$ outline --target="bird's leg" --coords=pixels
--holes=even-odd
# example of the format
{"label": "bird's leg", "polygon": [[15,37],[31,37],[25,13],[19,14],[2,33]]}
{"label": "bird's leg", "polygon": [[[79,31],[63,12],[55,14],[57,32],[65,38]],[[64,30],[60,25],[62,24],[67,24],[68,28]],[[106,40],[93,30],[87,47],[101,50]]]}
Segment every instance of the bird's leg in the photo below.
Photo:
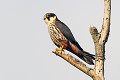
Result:
{"label": "bird's leg", "polygon": [[62,53],[64,46],[62,46],[60,47],[55,49],[53,52],[60,51],[60,53]]}
{"label": "bird's leg", "polygon": [[56,48],[56,51],[62,51],[64,46],[60,46],[62,47]]}

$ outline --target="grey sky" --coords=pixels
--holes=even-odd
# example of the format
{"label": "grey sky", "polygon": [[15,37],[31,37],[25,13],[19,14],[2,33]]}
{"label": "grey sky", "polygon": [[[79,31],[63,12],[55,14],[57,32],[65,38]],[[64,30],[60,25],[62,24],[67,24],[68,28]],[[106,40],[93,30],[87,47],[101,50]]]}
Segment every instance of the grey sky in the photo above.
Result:
{"label": "grey sky", "polygon": [[[89,32],[89,28],[90,24],[92,24],[97,27],[99,31],[100,31],[102,23],[103,11],[103,0],[50,0],[0,0],[0,80],[92,80],[82,72],[77,69],[62,59],[51,52],[52,50],[56,48],[56,47],[52,42],[48,34],[47,26],[43,20],[43,16],[44,14],[49,12],[53,12],[57,15],[59,19],[65,23],[67,25],[68,25],[75,37],[84,50],[88,51],[94,54],[94,45],[91,36]],[[111,31],[110,34],[109,39],[106,45],[106,51],[105,72],[105,76],[106,80],[111,80],[120,79],[119,74],[120,68],[119,70],[120,65],[119,58],[120,54],[119,53],[119,46],[120,48],[118,41],[120,41],[119,34],[120,34],[119,27],[119,21],[120,15],[119,17],[120,11],[118,11],[120,4],[119,6],[120,1],[118,0],[113,0],[112,3],[111,27]]]}

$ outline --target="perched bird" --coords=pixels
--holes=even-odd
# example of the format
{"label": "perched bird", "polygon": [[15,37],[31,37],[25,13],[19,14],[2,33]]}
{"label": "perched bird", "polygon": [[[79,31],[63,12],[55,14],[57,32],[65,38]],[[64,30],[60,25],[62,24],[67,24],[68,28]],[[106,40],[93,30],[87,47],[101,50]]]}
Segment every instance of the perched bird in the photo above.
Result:
{"label": "perched bird", "polygon": [[56,52],[57,50],[59,51],[63,51],[61,50],[65,49],[71,52],[80,58],[87,63],[91,65],[95,64],[94,63],[93,60],[95,60],[94,55],[91,54],[83,50],[75,39],[71,31],[64,23],[60,21],[54,13],[46,13],[44,16],[44,20],[46,23],[48,27],[48,31],[52,40],[54,43],[58,48],[56,48]]}

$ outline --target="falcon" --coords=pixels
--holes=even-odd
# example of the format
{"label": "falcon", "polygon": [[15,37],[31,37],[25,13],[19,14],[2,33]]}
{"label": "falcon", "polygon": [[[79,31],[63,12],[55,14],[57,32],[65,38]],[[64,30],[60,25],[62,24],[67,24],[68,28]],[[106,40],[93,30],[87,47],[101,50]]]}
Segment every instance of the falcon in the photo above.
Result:
{"label": "falcon", "polygon": [[92,60],[95,60],[94,55],[87,52],[83,50],[76,40],[75,39],[71,31],[64,23],[60,21],[54,13],[46,13],[44,16],[44,20],[48,27],[48,31],[53,42],[58,48],[57,47],[55,51],[61,51],[62,53],[63,49],[64,49],[69,51],[74,54],[87,63],[91,65],[94,65],[94,61]]}

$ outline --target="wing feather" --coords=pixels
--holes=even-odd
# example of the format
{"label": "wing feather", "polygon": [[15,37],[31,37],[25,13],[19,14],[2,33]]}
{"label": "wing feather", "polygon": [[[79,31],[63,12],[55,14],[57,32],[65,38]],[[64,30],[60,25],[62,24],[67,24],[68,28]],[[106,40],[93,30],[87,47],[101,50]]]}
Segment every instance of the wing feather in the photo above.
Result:
{"label": "wing feather", "polygon": [[81,50],[83,50],[75,39],[71,31],[64,23],[59,20],[58,19],[55,23],[56,26],[62,33],[69,41],[75,45]]}

